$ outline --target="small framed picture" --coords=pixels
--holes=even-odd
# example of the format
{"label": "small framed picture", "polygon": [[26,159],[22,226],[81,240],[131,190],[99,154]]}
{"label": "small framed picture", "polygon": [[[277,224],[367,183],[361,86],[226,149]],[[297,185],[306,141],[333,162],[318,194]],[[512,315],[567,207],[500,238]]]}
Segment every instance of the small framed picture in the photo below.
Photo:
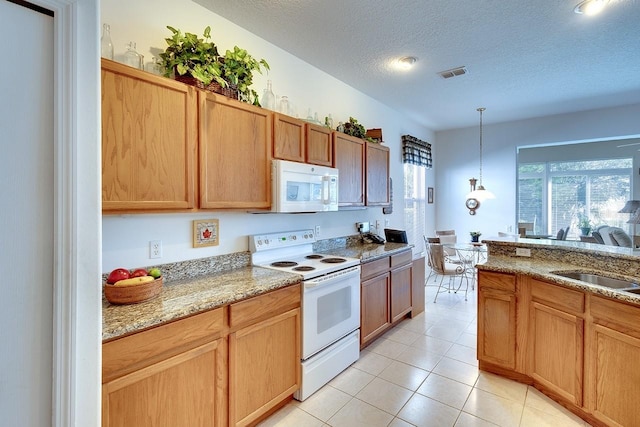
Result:
{"label": "small framed picture", "polygon": [[207,219],[205,220],[193,220],[193,247],[217,246],[219,243],[219,219]]}
{"label": "small framed picture", "polygon": [[428,187],[428,191],[427,195],[428,203],[431,204],[434,202],[434,188],[432,187]]}

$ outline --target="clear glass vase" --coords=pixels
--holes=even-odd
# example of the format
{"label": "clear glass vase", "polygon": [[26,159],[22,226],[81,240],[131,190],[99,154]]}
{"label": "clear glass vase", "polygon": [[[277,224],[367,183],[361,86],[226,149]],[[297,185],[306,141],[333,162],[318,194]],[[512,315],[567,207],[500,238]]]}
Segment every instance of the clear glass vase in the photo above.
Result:
{"label": "clear glass vase", "polygon": [[275,110],[275,96],[272,90],[272,84],[271,80],[267,80],[267,88],[263,95],[263,97],[261,101],[262,107],[273,111]]}
{"label": "clear glass vase", "polygon": [[110,25],[105,23],[103,26],[103,31],[101,39],[101,56],[107,59],[113,60],[114,56],[114,50],[113,45],[110,34]]}
{"label": "clear glass vase", "polygon": [[139,54],[136,50],[136,43],[132,41],[127,45],[127,50],[124,55],[124,63],[132,67],[137,68],[142,70],[144,69],[143,64],[143,55]]}

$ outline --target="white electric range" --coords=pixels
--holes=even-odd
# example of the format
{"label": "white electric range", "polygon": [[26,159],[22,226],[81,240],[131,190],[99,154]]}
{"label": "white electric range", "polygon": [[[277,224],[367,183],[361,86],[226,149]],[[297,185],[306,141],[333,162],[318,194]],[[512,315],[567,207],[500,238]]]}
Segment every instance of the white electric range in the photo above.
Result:
{"label": "white electric range", "polygon": [[359,358],[360,296],[360,260],[356,258],[334,256],[313,252],[313,244],[317,239],[312,229],[274,233],[268,233],[250,236],[249,241],[253,265],[302,275],[302,383],[300,389],[293,396],[299,400],[304,400],[345,369]]}

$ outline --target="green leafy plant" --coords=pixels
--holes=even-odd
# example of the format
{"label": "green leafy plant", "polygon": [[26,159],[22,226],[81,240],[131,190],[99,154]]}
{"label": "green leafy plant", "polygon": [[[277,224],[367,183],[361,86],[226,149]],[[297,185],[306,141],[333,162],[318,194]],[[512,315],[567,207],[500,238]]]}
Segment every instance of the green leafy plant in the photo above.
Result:
{"label": "green leafy plant", "polygon": [[221,67],[218,50],[215,44],[211,39],[211,30],[209,26],[206,27],[203,33],[204,38],[200,38],[195,34],[186,32],[184,34],[179,30],[167,25],[167,27],[172,33],[171,37],[165,39],[168,46],[163,53],[160,54],[161,64],[164,68],[164,75],[169,78],[174,72],[180,76],[189,75],[202,82],[205,86],[210,84],[214,80],[224,87],[226,83],[222,77]]}
{"label": "green leafy plant", "polygon": [[342,131],[346,134],[356,137],[364,139],[366,134],[366,129],[360,124],[358,122],[354,117],[350,117],[348,122],[343,124],[344,130]]}
{"label": "green leafy plant", "polygon": [[578,228],[589,228],[591,227],[591,223],[588,217],[584,216],[583,216],[579,218],[578,224]]}
{"label": "green leafy plant", "polygon": [[244,49],[234,46],[233,51],[229,50],[226,51],[224,57],[219,58],[220,76],[225,84],[220,83],[225,87],[228,84],[235,86],[241,95],[247,99],[253,98],[253,103],[258,105],[258,95],[256,91],[249,88],[253,82],[253,72],[258,72],[262,75],[262,68],[270,70],[269,65],[265,59],[256,60]]}
{"label": "green leafy plant", "polygon": [[479,237],[482,233],[478,231],[471,231],[470,234],[473,237]]}

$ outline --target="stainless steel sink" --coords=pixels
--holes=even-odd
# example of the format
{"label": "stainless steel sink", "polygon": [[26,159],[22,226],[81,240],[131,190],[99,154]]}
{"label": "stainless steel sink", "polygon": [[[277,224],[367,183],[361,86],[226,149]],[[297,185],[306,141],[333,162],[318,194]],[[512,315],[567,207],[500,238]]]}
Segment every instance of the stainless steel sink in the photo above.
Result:
{"label": "stainless steel sink", "polygon": [[[640,285],[634,282],[616,279],[595,274],[575,272],[567,272],[557,271],[552,273],[560,276],[577,280],[613,289],[637,293],[640,293]],[[637,292],[633,291],[637,289]]]}
{"label": "stainless steel sink", "polygon": [[640,287],[633,287],[635,288],[623,289],[622,290],[622,291],[629,292],[635,294],[640,294]]}

